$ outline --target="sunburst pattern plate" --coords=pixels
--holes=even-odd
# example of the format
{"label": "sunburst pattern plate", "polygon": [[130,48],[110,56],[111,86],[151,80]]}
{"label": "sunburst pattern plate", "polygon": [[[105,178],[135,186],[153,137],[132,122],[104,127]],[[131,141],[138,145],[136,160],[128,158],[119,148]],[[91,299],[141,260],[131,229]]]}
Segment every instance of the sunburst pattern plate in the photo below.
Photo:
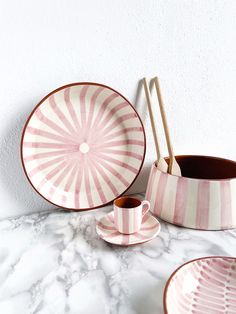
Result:
{"label": "sunburst pattern plate", "polygon": [[97,208],[111,202],[125,192],[135,180],[142,166],[145,154],[145,134],[141,120],[132,105],[119,93],[107,86],[94,83],[76,83],[61,87],[48,95],[38,104],[31,114],[24,128],[21,144],[21,154],[23,166],[28,179],[36,191],[51,203],[65,208],[81,210]]}

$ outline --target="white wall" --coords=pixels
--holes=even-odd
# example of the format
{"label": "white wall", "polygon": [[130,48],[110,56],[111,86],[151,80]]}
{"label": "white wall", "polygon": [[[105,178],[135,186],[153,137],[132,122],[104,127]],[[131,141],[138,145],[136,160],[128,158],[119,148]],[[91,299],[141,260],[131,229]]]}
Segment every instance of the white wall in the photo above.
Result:
{"label": "white wall", "polygon": [[[0,4],[0,77],[1,94],[0,105],[0,147],[1,151],[0,162],[0,193],[1,197],[0,218],[7,216],[53,208],[32,190],[22,172],[19,155],[19,143],[21,131],[27,116],[40,99],[52,90],[67,83],[79,81],[91,81],[103,83],[117,89],[136,106],[146,125],[148,141],[146,168],[155,157],[152,136],[142,90],[138,90],[139,80],[144,76],[151,77],[158,74],[160,78],[176,153],[192,153],[216,155],[236,159],[236,149],[235,145],[236,127],[235,119],[236,107],[236,1],[206,0],[168,0],[98,0],[42,0],[38,1],[26,0],[2,0]],[[145,174],[138,179],[145,186]]]}

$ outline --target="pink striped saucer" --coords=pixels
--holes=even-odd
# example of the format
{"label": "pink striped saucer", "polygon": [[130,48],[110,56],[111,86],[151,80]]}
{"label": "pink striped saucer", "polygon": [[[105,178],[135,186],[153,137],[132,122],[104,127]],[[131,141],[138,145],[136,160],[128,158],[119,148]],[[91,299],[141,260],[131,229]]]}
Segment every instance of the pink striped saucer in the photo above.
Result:
{"label": "pink striped saucer", "polygon": [[141,229],[137,232],[133,234],[122,234],[116,230],[114,223],[114,212],[112,211],[97,221],[96,226],[96,230],[99,236],[104,240],[112,244],[123,246],[129,246],[146,242],[151,240],[157,236],[160,232],[161,226],[159,222],[155,217],[150,214],[145,215],[143,219]]}
{"label": "pink striped saucer", "polygon": [[220,314],[236,314],[236,258],[228,257],[213,256],[196,259],[184,264],[173,273],[167,282],[164,293],[164,310],[165,314],[205,314],[209,313]]}
{"label": "pink striped saucer", "polygon": [[133,183],[140,171],[145,157],[146,143],[143,125],[138,114],[126,98],[108,86],[95,83],[75,83],[61,87],[47,95],[35,108],[28,119],[23,132],[21,144],[21,157],[24,170],[27,177],[34,189],[43,197],[51,203],[68,209],[83,210],[104,206],[123,194]]}

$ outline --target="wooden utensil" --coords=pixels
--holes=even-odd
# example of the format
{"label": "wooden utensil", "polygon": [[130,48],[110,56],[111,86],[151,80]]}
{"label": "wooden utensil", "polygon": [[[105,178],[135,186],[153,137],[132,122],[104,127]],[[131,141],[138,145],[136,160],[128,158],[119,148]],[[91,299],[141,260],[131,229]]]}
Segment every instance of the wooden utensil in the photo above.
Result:
{"label": "wooden utensil", "polygon": [[156,91],[160,109],[162,120],[163,125],[166,139],[169,156],[170,159],[168,167],[168,173],[172,174],[173,175],[181,176],[181,170],[176,160],[174,155],[173,148],[170,137],[169,129],[167,123],[163,100],[162,98],[160,86],[159,82],[158,77],[155,77],[154,80],[154,84]]}
{"label": "wooden utensil", "polygon": [[164,172],[167,172],[168,168],[168,165],[165,160],[161,153],[160,148],[158,137],[153,114],[152,107],[153,107],[152,102],[151,96],[148,84],[146,78],[144,78],[143,81],[146,98],[148,106],[149,114],[151,122],[152,131],[154,139],[155,146],[157,158],[156,163],[156,167],[157,165],[158,169]]}

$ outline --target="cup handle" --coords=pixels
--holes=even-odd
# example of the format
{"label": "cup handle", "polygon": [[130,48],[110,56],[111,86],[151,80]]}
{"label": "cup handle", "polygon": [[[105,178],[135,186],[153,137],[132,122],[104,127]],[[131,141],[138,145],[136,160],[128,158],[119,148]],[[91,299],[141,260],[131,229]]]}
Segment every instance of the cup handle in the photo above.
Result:
{"label": "cup handle", "polygon": [[142,201],[142,215],[143,217],[147,214],[150,209],[150,202],[146,200]]}

